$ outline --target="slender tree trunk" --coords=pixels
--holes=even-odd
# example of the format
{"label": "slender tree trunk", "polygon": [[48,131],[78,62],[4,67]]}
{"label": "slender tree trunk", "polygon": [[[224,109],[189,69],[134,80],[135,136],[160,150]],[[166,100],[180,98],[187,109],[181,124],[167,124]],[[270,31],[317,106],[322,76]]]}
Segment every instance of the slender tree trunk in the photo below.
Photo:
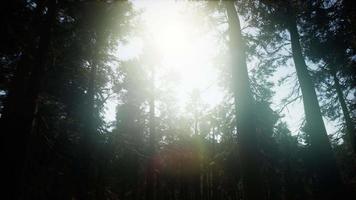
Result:
{"label": "slender tree trunk", "polygon": [[211,165],[211,200],[217,200],[216,194],[217,192],[217,181],[216,174],[217,176],[216,163],[215,159],[216,153],[216,147],[215,132],[215,128],[213,128],[212,135],[213,136],[212,141],[212,159],[214,163],[215,164]]}
{"label": "slender tree trunk", "polygon": [[336,70],[332,70],[332,74],[334,81],[334,85],[337,95],[343,114],[344,118],[345,118],[345,122],[347,134],[349,140],[348,142],[355,155],[356,153],[356,135],[354,125],[349,112],[340,84],[339,80],[335,71]]}
{"label": "slender tree trunk", "polygon": [[341,179],[336,162],[325,127],[318,102],[317,96],[302,53],[295,16],[289,18],[287,30],[290,33],[292,50],[292,54],[297,74],[303,97],[304,110],[306,119],[307,133],[311,139],[311,150],[314,162],[315,172],[318,178],[318,181],[316,190],[316,194],[320,195],[316,198],[325,199],[338,199],[338,192],[341,186]]}
{"label": "slender tree trunk", "polygon": [[226,6],[228,19],[230,44],[232,70],[233,86],[233,90],[235,97],[235,105],[237,120],[237,126],[239,134],[239,152],[242,168],[244,195],[246,200],[261,200],[266,199],[264,186],[260,169],[259,168],[260,158],[258,153],[257,138],[254,119],[254,108],[253,110],[254,100],[250,86],[246,61],[245,49],[245,45],[242,37],[240,23],[233,1],[229,1],[225,4]]}
{"label": "slender tree trunk", "polygon": [[150,118],[150,128],[149,126],[150,132],[150,145],[153,151],[155,150],[156,138],[156,133],[155,126],[156,128],[155,119],[155,94],[154,96],[155,88],[155,71],[154,67],[152,67],[151,76],[151,93],[149,101],[150,113],[149,112]]}
{"label": "slender tree trunk", "polygon": [[150,138],[150,151],[151,161],[148,162],[148,174],[147,181],[146,196],[147,200],[152,200],[156,199],[155,189],[156,189],[155,185],[156,179],[154,165],[155,160],[154,159],[156,138],[156,134],[155,127],[156,127],[155,122],[155,98],[154,94],[155,90],[155,71],[154,66],[152,66],[151,77],[151,82],[150,80],[151,88],[151,92],[149,100],[149,104],[150,112],[149,110],[150,120],[149,124]]}

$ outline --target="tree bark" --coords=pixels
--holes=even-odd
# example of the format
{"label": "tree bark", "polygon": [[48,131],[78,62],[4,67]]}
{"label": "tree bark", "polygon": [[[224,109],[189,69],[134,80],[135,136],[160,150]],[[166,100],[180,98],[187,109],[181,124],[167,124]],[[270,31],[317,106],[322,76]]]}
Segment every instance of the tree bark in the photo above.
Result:
{"label": "tree bark", "polygon": [[334,85],[337,95],[342,111],[345,121],[346,128],[348,140],[350,140],[348,142],[354,154],[356,154],[356,138],[354,124],[350,116],[349,110],[348,110],[342,90],[340,84],[339,80],[335,71],[336,70],[332,70],[332,74],[334,81]]}
{"label": "tree bark", "polygon": [[233,1],[225,2],[227,11],[229,30],[232,72],[233,86],[233,90],[235,98],[235,107],[237,119],[237,125],[239,136],[239,151],[243,181],[244,198],[248,200],[261,200],[266,199],[265,191],[260,168],[259,170],[260,157],[257,144],[257,136],[255,127],[253,104],[254,106],[254,101],[249,81],[248,72],[246,61],[245,46],[242,36],[239,18]]}
{"label": "tree bark", "polygon": [[297,74],[303,97],[304,110],[306,119],[307,133],[311,139],[311,151],[314,162],[315,172],[317,176],[317,187],[315,192],[317,199],[339,199],[341,184],[341,179],[331,145],[324,124],[316,93],[303,56],[299,39],[299,34],[297,28],[296,19],[291,12],[291,16],[288,20],[287,29],[290,35],[291,40],[292,54]]}

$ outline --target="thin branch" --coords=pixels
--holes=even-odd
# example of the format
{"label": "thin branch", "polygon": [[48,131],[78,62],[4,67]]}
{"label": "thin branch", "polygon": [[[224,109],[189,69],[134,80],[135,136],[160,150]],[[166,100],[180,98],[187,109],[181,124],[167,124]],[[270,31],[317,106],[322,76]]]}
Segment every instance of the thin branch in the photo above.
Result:
{"label": "thin branch", "polygon": [[282,111],[283,112],[284,109],[289,105],[294,102],[298,100],[303,96],[301,95],[299,95],[294,98],[284,103],[284,105],[282,107],[278,112],[279,115]]}

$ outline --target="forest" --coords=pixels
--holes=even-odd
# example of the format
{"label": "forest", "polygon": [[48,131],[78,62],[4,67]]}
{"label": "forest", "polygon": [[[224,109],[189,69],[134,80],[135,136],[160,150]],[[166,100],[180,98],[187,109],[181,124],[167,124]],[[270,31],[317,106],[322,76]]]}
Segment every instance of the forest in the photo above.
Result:
{"label": "forest", "polygon": [[1,0],[0,5],[1,25],[0,50],[0,116],[2,183],[1,199],[8,200],[183,200],[356,200],[356,1],[350,0]]}

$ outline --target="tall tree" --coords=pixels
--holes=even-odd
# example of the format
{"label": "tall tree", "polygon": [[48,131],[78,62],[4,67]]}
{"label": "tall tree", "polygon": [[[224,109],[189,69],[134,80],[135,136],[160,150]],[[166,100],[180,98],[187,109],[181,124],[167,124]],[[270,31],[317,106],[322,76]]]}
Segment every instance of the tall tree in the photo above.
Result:
{"label": "tall tree", "polygon": [[148,165],[146,195],[146,199],[153,200],[157,198],[157,192],[156,188],[157,184],[157,175],[154,162],[156,151],[157,142],[156,121],[156,107],[155,109],[156,103],[155,95],[156,73],[156,67],[157,63],[155,59],[156,55],[155,46],[148,41],[146,41],[145,51],[144,51],[146,55],[144,55],[146,63],[146,67],[149,68],[150,79],[149,82],[149,90],[147,93],[148,97],[149,111],[149,143],[148,152],[149,156],[148,161]]}
{"label": "tall tree", "polygon": [[[355,82],[354,78],[355,74],[351,69],[355,66],[355,62],[352,57],[354,56],[356,49],[355,42],[355,31],[351,24],[355,17],[348,13],[355,7],[352,2],[348,1],[331,2],[327,3],[323,1],[316,1],[313,3],[305,3],[304,6],[306,8],[301,14],[302,21],[300,30],[302,33],[301,41],[303,45],[303,50],[306,57],[320,66],[314,74],[314,79],[317,85],[318,91],[323,95],[326,102],[323,107],[328,112],[324,112],[332,119],[341,118],[336,114],[340,112],[333,112],[341,107],[342,117],[344,120],[345,131],[347,136],[346,140],[355,154],[356,150],[356,140],[355,125],[352,118],[351,112],[344,94],[351,90],[355,86]],[[335,100],[339,102],[339,105],[335,104]]]}
{"label": "tall tree", "polygon": [[266,199],[264,187],[261,172],[259,168],[260,161],[260,157],[257,146],[256,123],[254,119],[254,101],[250,86],[246,61],[245,48],[245,44],[242,37],[240,22],[239,18],[237,14],[234,1],[229,1],[225,3],[227,12],[229,28],[229,45],[231,53],[231,63],[232,71],[233,89],[235,101],[235,107],[237,119],[237,127],[239,134],[239,151],[241,162],[245,197],[249,200],[256,199]]}
{"label": "tall tree", "polygon": [[[36,29],[34,30],[37,34],[38,43],[34,43],[29,47],[27,52],[24,52],[20,62],[18,63],[14,78],[6,99],[0,123],[3,130],[6,134],[2,134],[2,138],[6,161],[9,167],[7,176],[9,181],[13,187],[7,191],[12,199],[20,194],[20,186],[25,170],[25,166],[28,161],[28,150],[31,139],[33,133],[39,99],[44,78],[43,74],[46,72],[47,57],[51,41],[52,30],[55,22],[57,13],[56,9],[57,5],[57,1],[53,0],[39,5],[36,10],[34,20]],[[35,51],[35,55],[31,55],[30,49]],[[48,11],[42,14],[46,8]]]}
{"label": "tall tree", "polygon": [[300,41],[300,36],[298,30],[298,12],[300,8],[301,2],[297,1],[256,1],[253,7],[260,11],[257,18],[258,18],[266,21],[256,23],[266,23],[269,27],[269,31],[274,31],[276,32],[271,34],[277,34],[278,30],[281,31],[286,30],[289,34],[291,43],[292,55],[298,79],[302,93],[304,109],[306,121],[306,131],[311,140],[311,147],[310,151],[314,160],[314,171],[317,177],[315,181],[317,187],[316,187],[314,191],[317,198],[333,199],[340,195],[340,189],[342,188],[341,179],[336,162],[325,127],[314,86],[310,76],[309,71],[304,58]]}

